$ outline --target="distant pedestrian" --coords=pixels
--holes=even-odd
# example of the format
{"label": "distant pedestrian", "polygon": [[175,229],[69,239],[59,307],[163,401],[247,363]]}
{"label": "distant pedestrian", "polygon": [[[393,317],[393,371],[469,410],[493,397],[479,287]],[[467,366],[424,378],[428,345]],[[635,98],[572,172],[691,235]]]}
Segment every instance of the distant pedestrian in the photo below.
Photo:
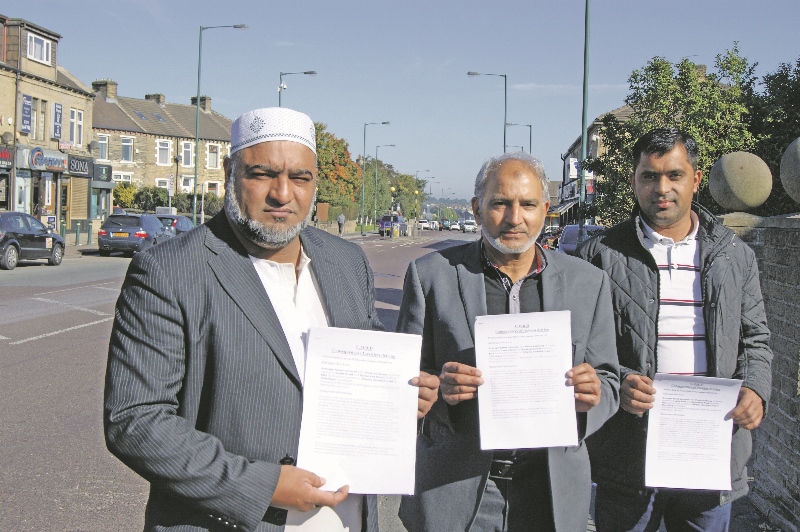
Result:
{"label": "distant pedestrian", "polygon": [[346,220],[345,214],[341,213],[340,214],[337,218],[338,227],[339,231],[340,238],[343,234],[343,230]]}

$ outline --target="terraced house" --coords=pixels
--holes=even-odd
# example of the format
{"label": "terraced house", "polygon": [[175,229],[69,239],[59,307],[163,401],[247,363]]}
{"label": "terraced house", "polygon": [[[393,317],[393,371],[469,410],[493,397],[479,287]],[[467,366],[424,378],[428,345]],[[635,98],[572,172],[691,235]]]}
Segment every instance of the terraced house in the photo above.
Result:
{"label": "terraced house", "polygon": [[[91,83],[96,96],[93,109],[92,134],[98,148],[93,153],[99,161],[113,166],[113,182],[126,182],[141,186],[154,186],[170,189],[176,193],[193,191],[195,180],[195,139],[196,99],[192,96],[190,104],[169,103],[161,93],[148,94],[142,99],[118,96],[118,83],[112,80],[102,79]],[[209,97],[201,95],[200,102],[198,181],[198,193],[223,194],[224,173],[222,166],[222,158],[229,154],[231,119],[211,110]]]}

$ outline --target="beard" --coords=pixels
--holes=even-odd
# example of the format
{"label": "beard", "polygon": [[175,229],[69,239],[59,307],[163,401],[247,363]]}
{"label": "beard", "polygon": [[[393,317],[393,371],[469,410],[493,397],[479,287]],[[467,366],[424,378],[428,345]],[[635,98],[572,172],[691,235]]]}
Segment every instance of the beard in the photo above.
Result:
{"label": "beard", "polygon": [[501,253],[506,254],[518,255],[524,253],[534,246],[538,238],[539,234],[541,234],[541,229],[536,235],[529,237],[528,241],[516,246],[510,246],[502,243],[499,236],[496,238],[491,236],[487,231],[482,224],[481,229],[482,237],[496,250]]}
{"label": "beard", "polygon": [[269,226],[250,218],[243,213],[236,197],[233,177],[228,181],[224,203],[225,211],[229,219],[233,221],[243,236],[258,246],[269,250],[281,249],[290,244],[300,233],[311,217],[311,210],[304,220],[293,225],[287,225],[285,220],[277,218],[274,226]]}

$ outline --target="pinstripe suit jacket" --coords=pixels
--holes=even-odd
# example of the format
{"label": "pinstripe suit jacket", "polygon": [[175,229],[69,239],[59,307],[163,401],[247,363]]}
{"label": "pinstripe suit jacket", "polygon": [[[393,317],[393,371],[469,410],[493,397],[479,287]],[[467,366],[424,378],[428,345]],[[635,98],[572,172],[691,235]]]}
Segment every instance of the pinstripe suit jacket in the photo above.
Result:
{"label": "pinstripe suit jacket", "polygon": [[[205,225],[138,255],[132,260],[117,304],[107,366],[104,421],[107,446],[113,454],[152,484],[145,516],[145,530],[195,531],[212,530],[279,531],[284,527],[261,522],[279,479],[281,458],[296,457],[302,411],[302,386],[277,315],[245,250],[236,239],[222,211]],[[383,330],[374,310],[374,289],[371,269],[360,247],[311,227],[300,234],[331,322],[336,327]],[[377,531],[377,497],[368,496],[365,505],[366,530]]]}

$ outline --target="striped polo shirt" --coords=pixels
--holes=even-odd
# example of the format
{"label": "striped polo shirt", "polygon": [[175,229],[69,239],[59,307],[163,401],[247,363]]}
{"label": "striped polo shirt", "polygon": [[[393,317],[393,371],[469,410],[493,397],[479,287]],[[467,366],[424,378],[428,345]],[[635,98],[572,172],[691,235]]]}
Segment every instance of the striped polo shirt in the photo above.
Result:
{"label": "striped polo shirt", "polygon": [[701,282],[700,253],[697,237],[699,225],[697,215],[691,210],[692,229],[689,235],[678,242],[657,233],[639,217],[639,222],[645,237],[644,244],[654,258],[658,267],[660,283],[660,303],[657,328],[658,332],[656,367],[656,372],[689,375],[707,375],[705,328]]}

